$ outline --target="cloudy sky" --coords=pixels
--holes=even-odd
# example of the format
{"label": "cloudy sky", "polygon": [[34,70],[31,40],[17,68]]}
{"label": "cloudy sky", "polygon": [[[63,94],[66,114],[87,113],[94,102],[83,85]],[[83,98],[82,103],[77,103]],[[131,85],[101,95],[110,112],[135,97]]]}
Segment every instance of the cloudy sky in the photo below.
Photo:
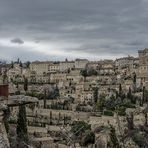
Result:
{"label": "cloudy sky", "polygon": [[116,58],[129,55],[137,56],[137,50],[148,47],[148,0],[0,0],[0,59],[5,59],[10,60],[18,58],[18,57],[24,61],[27,60],[62,60],[66,58],[71,59],[78,58],[88,58],[94,60],[108,58]]}

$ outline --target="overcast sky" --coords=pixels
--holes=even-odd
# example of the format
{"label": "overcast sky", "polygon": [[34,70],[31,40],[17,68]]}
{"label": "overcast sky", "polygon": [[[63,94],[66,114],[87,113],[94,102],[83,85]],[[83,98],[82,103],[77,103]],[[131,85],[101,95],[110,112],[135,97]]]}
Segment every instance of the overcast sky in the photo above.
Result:
{"label": "overcast sky", "polygon": [[0,0],[0,59],[5,59],[10,60],[18,58],[18,57],[23,60],[62,60],[66,58],[71,59],[78,58],[88,58],[94,60],[98,59],[115,58],[121,57],[129,55],[137,56],[137,50],[148,47],[148,0]]}

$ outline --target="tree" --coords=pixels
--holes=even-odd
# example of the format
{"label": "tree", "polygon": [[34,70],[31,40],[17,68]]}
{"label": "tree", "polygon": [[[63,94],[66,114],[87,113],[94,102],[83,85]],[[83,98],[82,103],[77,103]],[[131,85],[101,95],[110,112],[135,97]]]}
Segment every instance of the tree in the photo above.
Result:
{"label": "tree", "polygon": [[84,137],[82,138],[82,142],[81,142],[83,146],[87,146],[89,144],[94,144],[95,140],[95,134],[93,132],[89,131],[87,132],[86,132]]}
{"label": "tree", "polygon": [[101,111],[102,111],[105,103],[105,94],[101,94],[98,100],[97,99],[96,108]]}
{"label": "tree", "polygon": [[24,148],[28,146],[25,145],[28,143],[28,139],[27,126],[26,110],[26,106],[25,105],[21,105],[20,107],[19,105],[19,111],[17,121],[17,132],[18,146],[17,144],[18,148],[22,148],[24,145]]}
{"label": "tree", "polygon": [[68,68],[67,73],[70,73],[70,68]]}
{"label": "tree", "polygon": [[137,77],[135,72],[133,78],[133,83],[136,84],[136,81]]}
{"label": "tree", "polygon": [[143,86],[142,93],[142,97],[141,104],[139,105],[143,106],[145,99],[145,86]]}
{"label": "tree", "polygon": [[46,92],[46,88],[44,91],[44,109],[46,109],[46,96],[47,98]]}
{"label": "tree", "polygon": [[30,64],[30,61],[27,61],[26,63],[26,67],[29,68]]}
{"label": "tree", "polygon": [[95,77],[98,73],[95,69],[91,68],[90,68],[87,70],[87,75],[90,76],[94,75]]}
{"label": "tree", "polygon": [[65,114],[63,119],[64,125],[66,125],[67,120],[67,116]]}
{"label": "tree", "polygon": [[93,95],[95,104],[97,102],[98,98],[98,87],[95,87],[94,90]]}
{"label": "tree", "polygon": [[17,64],[19,64],[20,63],[20,59],[18,58],[17,60]]}
{"label": "tree", "polygon": [[19,86],[18,82],[16,82],[16,87],[18,91]]}
{"label": "tree", "polygon": [[111,148],[121,148],[121,147],[118,140],[115,132],[115,128],[111,125],[110,126],[110,135],[109,133],[110,137],[110,142],[108,143],[108,147]]}
{"label": "tree", "polygon": [[80,71],[80,74],[84,77],[84,81],[86,81],[87,74],[87,70],[85,69],[84,69]]}
{"label": "tree", "polygon": [[116,91],[116,99],[118,99],[119,95],[118,91]]}
{"label": "tree", "polygon": [[23,66],[21,60],[19,63],[20,68],[21,67]]}
{"label": "tree", "polygon": [[122,85],[120,83],[119,88],[119,95],[121,98],[122,92]]}
{"label": "tree", "polygon": [[61,118],[61,113],[59,112],[58,124],[59,122],[60,124]]}
{"label": "tree", "polygon": [[83,121],[75,121],[73,125],[72,124],[71,132],[75,133],[76,137],[77,136],[83,133],[87,130],[91,130],[91,125],[90,125]]}
{"label": "tree", "polygon": [[128,125],[128,130],[133,130],[134,128],[134,123],[133,119],[134,117],[133,113],[130,113],[130,115],[126,117],[126,118]]}
{"label": "tree", "polygon": [[132,102],[130,103],[134,103],[135,105],[136,101],[133,95],[132,94],[131,88],[129,86],[129,90],[127,94],[127,98]]}
{"label": "tree", "polygon": [[50,125],[52,125],[52,111],[50,111]]}
{"label": "tree", "polygon": [[24,91],[26,92],[28,89],[28,79],[26,78],[24,78]]}
{"label": "tree", "polygon": [[148,90],[145,89],[144,92],[144,102],[147,103],[148,103]]}
{"label": "tree", "polygon": [[11,68],[14,68],[14,63],[15,62],[11,61]]}
{"label": "tree", "polygon": [[57,98],[60,96],[59,89],[57,85],[56,86],[54,92],[54,97]]}
{"label": "tree", "polygon": [[[148,144],[147,146],[147,140],[140,132],[138,132],[134,133],[134,135],[132,136],[132,140],[136,143],[137,146],[138,144],[138,147],[143,148],[147,148]],[[146,139],[146,141],[144,140]]]}
{"label": "tree", "polygon": [[145,119],[145,126],[148,126],[148,114],[147,116],[148,112],[148,103],[146,107],[143,111],[143,112]]}
{"label": "tree", "polygon": [[147,113],[148,113],[147,111],[144,111],[145,122],[145,126],[147,126],[148,124],[148,117]]}
{"label": "tree", "polygon": [[3,116],[4,116],[3,119],[5,127],[7,134],[9,133],[9,125],[8,120],[10,116],[10,108],[8,108],[2,112],[4,113]]}

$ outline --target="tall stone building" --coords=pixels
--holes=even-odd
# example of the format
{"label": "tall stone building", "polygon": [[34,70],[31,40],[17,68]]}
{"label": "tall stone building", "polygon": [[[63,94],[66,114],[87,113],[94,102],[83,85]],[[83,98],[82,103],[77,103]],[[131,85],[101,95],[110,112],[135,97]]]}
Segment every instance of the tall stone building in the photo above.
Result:
{"label": "tall stone building", "polygon": [[148,48],[143,49],[145,50],[140,50],[138,51],[139,57],[139,69],[138,78],[139,82],[143,85],[147,85],[148,81]]}
{"label": "tall stone building", "polygon": [[121,58],[115,60],[115,66],[119,68],[120,69],[127,67],[132,67],[134,57],[131,57],[130,56]]}
{"label": "tall stone building", "polygon": [[36,72],[37,76],[38,74],[39,76],[45,74],[43,73],[48,73],[49,71],[49,66],[51,62],[47,61],[39,62],[41,61],[34,61],[36,62],[32,62],[30,65],[30,70]]}

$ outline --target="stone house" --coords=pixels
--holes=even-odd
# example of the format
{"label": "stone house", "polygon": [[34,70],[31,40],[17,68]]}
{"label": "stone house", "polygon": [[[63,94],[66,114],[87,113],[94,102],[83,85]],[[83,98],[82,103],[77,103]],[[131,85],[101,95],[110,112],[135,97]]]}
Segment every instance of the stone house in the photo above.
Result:
{"label": "stone house", "polygon": [[59,66],[60,72],[62,72],[66,71],[70,69],[70,70],[75,68],[75,62],[73,61],[63,61],[61,62],[60,62]]}
{"label": "stone house", "polygon": [[86,59],[76,59],[74,65],[75,68],[78,69],[84,69],[86,66],[88,62],[88,60]]}

